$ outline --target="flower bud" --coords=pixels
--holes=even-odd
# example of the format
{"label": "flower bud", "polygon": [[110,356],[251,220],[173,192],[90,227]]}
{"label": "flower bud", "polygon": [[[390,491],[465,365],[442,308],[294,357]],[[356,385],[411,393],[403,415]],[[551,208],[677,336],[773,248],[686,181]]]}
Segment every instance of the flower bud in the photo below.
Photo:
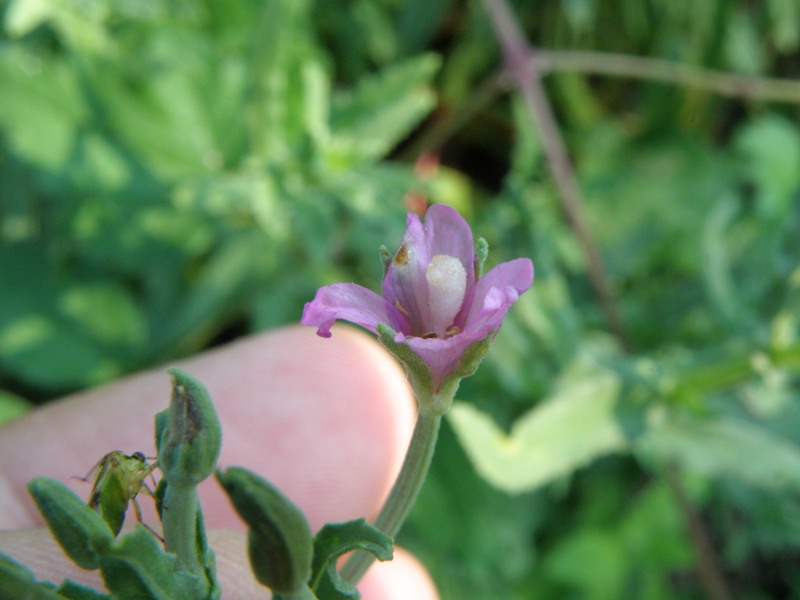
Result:
{"label": "flower bud", "polygon": [[173,390],[170,406],[167,412],[167,424],[160,436],[159,451],[159,465],[170,486],[181,487],[195,486],[214,472],[221,447],[221,427],[217,414],[205,387],[187,374],[177,369],[169,369],[173,381]]}

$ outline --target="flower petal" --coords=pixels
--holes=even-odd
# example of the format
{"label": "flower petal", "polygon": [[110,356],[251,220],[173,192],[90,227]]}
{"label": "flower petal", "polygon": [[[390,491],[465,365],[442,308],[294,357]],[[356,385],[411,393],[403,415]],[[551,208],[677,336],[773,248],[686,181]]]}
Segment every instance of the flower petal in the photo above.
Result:
{"label": "flower petal", "polygon": [[426,269],[431,257],[428,253],[424,229],[417,215],[409,212],[407,220],[407,227],[402,244],[389,265],[382,287],[383,295],[387,302],[405,315],[411,328],[409,332],[418,335],[425,333],[425,324],[430,321],[430,311],[428,305],[428,288],[425,276]]}
{"label": "flower petal", "polygon": [[399,331],[408,331],[408,326],[403,317],[394,307],[373,291],[353,283],[339,283],[320,288],[312,302],[306,303],[301,320],[302,325],[318,326],[317,334],[323,337],[331,337],[330,329],[336,320],[345,320],[366,328],[375,333],[377,325],[382,322]]}
{"label": "flower petal", "polygon": [[497,265],[477,281],[469,312],[464,320],[461,335],[465,335],[473,340],[480,339],[490,332],[499,330],[502,321],[509,307],[532,285],[534,273],[532,262],[526,258],[520,258]]}
{"label": "flower petal", "polygon": [[431,370],[435,389],[455,370],[464,352],[473,341],[462,335],[453,336],[445,339],[437,338],[406,337],[399,333],[394,340],[399,343],[404,343],[420,356]]}
{"label": "flower petal", "polygon": [[461,215],[452,207],[442,204],[434,204],[427,211],[424,224],[425,238],[429,260],[435,255],[440,254],[456,257],[461,261],[467,273],[467,286],[468,290],[475,282],[474,271],[474,244],[471,228]]}
{"label": "flower petal", "polygon": [[408,215],[407,226],[402,245],[390,265],[383,283],[383,295],[392,306],[401,307],[415,335],[422,335],[436,330],[431,316],[426,271],[433,257],[438,254],[455,257],[461,262],[467,275],[466,290],[471,290],[475,282],[473,237],[469,225],[453,208],[442,204],[434,204],[428,210],[423,224],[413,212]]}

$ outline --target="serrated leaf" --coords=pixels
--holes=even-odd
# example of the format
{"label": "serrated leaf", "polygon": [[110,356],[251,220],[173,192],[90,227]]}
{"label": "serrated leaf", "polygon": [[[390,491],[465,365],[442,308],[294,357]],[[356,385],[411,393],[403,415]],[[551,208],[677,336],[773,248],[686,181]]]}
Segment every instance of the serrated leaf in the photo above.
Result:
{"label": "serrated leaf", "polygon": [[770,490],[800,489],[800,447],[754,424],[727,417],[719,417],[713,419],[679,418],[652,429],[644,436],[636,450],[646,456],[655,455],[661,461],[675,461],[684,468],[710,477],[727,477]]}
{"label": "serrated leaf", "polygon": [[625,448],[625,437],[614,414],[620,389],[620,383],[617,377],[609,373],[594,377],[569,385],[553,397],[546,400],[515,422],[509,435],[501,430],[489,417],[467,403],[455,402],[448,416],[459,439],[479,474],[492,485],[510,493],[529,491],[546,484],[558,477],[568,475],[598,457]]}
{"label": "serrated leaf", "polygon": [[178,571],[176,555],[165,552],[155,537],[142,526],[137,526],[134,530],[118,538],[100,557],[100,568],[106,587],[117,599],[138,599],[173,600],[179,598],[187,600],[205,598],[207,594],[197,592],[205,587],[198,584],[198,579],[186,571]]}
{"label": "serrated leaf", "polygon": [[99,565],[99,556],[115,537],[104,520],[70,489],[59,481],[44,477],[39,477],[28,483],[28,489],[35,501],[39,510],[55,538],[65,552],[76,564],[85,569],[96,569]]}
{"label": "serrated leaf", "polygon": [[355,550],[369,551],[380,561],[392,560],[393,556],[393,539],[367,523],[365,519],[358,519],[346,522],[325,524],[314,537],[314,556],[310,586],[317,596],[326,600],[345,600],[361,598],[358,590],[339,576],[337,569],[337,559],[345,553]]}
{"label": "serrated leaf", "polygon": [[426,87],[439,67],[439,59],[433,55],[425,55],[386,68],[377,75],[362,78],[354,90],[335,96],[331,113],[332,138],[327,153],[330,166],[341,167],[353,161],[366,161],[378,159],[383,156],[405,137],[434,106],[435,97],[432,91]]}

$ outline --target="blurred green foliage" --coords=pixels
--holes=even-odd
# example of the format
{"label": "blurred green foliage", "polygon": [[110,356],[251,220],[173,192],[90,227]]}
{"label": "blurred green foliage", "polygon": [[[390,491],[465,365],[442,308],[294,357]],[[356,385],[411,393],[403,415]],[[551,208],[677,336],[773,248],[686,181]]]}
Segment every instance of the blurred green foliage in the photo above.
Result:
{"label": "blurred green foliage", "polygon": [[[585,196],[585,209],[635,349],[630,353],[608,332],[576,238],[564,220],[535,127],[519,101],[491,86],[501,60],[488,20],[478,0],[13,0],[3,3],[0,50],[0,416],[25,410],[21,396],[38,402],[259,329],[295,321],[318,286],[341,280],[378,286],[377,246],[399,242],[407,209],[420,195],[457,206],[491,245],[490,264],[522,255],[535,259],[535,287],[514,307],[482,370],[464,383],[419,504],[401,538],[429,566],[445,598],[693,599],[707,596],[681,492],[700,513],[729,587],[743,598],[775,598],[800,596],[795,564],[800,554],[800,339],[800,136],[796,107],[722,98],[701,89],[556,72],[545,80]],[[629,53],[758,76],[798,78],[800,4],[795,1],[542,0],[514,3],[521,24],[535,47]]]}

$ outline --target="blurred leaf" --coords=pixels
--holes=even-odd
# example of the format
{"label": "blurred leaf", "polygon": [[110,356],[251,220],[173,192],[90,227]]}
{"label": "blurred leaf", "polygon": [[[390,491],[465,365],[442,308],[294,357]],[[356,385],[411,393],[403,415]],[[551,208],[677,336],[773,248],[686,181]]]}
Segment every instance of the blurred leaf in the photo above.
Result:
{"label": "blurred leaf", "polygon": [[773,42],[778,50],[783,53],[791,52],[797,48],[800,41],[800,31],[795,25],[800,19],[800,4],[792,0],[768,0],[768,10],[772,32]]}
{"label": "blurred leaf", "polygon": [[431,40],[454,3],[454,0],[408,0],[401,5],[401,14],[397,24],[397,37],[401,55],[407,55],[422,51],[430,45]]}
{"label": "blurred leaf", "polygon": [[659,426],[653,428],[642,438],[637,450],[645,456],[655,456],[659,461],[676,462],[689,471],[712,477],[725,477],[774,491],[800,488],[800,448],[756,425],[732,418],[719,417],[703,419],[674,418]]}
{"label": "blurred leaf", "polygon": [[449,414],[450,421],[477,470],[486,480],[503,490],[514,493],[531,490],[548,483],[559,477],[567,476],[596,458],[625,448],[626,441],[614,416],[620,384],[616,377],[609,373],[581,381],[566,383],[563,388],[514,423],[510,434],[506,434],[485,415],[466,403],[455,403]]}
{"label": "blurred leaf", "polygon": [[431,89],[426,87],[439,67],[440,60],[432,54],[395,64],[374,76],[362,79],[351,92],[337,94],[334,98],[331,114],[331,124],[332,136],[331,145],[326,151],[329,164],[336,169],[348,166],[355,161],[373,160],[383,157],[391,147],[400,142],[434,106],[435,97]]}
{"label": "blurred leaf", "polygon": [[626,575],[629,567],[629,560],[619,542],[612,533],[584,529],[577,532],[558,545],[548,556],[544,567],[548,575],[569,588],[581,590],[581,597],[594,600],[609,600],[624,597]]}
{"label": "blurred leaf", "polygon": [[23,415],[33,408],[32,404],[26,400],[7,391],[0,389],[0,425]]}
{"label": "blurred leaf", "polygon": [[0,308],[0,352],[5,368],[14,371],[19,377],[58,389],[90,384],[120,373],[126,360],[133,360],[147,336],[147,329],[137,307],[117,282],[76,281],[70,286],[47,262],[40,249],[34,246],[19,245],[0,249],[0,285],[4,289],[16,289],[16,294],[6,296]]}
{"label": "blurred leaf", "polygon": [[734,141],[734,147],[741,155],[745,172],[755,186],[759,212],[770,220],[782,217],[791,209],[800,189],[800,131],[795,124],[777,115],[766,114],[748,123],[738,131]]}
{"label": "blurred leaf", "polygon": [[53,3],[49,0],[11,0],[8,5],[5,16],[5,31],[11,36],[21,36],[26,34],[47,20],[53,15],[54,11]]}
{"label": "blurred leaf", "polygon": [[765,53],[758,37],[758,33],[751,16],[747,14],[747,9],[743,7],[734,7],[728,14],[728,21],[724,48],[727,60],[731,67],[736,71],[751,74],[762,73],[766,58]]}
{"label": "blurred leaf", "polygon": [[5,46],[0,49],[0,129],[13,151],[37,165],[55,170],[63,165],[69,156],[78,129],[86,116],[86,110],[81,101],[75,72],[65,62],[32,53],[22,48]]}
{"label": "blurred leaf", "polygon": [[703,262],[704,280],[706,284],[709,296],[720,312],[732,325],[740,324],[748,315],[740,291],[740,286],[736,285],[731,263],[732,259],[727,242],[728,230],[738,213],[738,205],[731,197],[722,197],[709,213],[702,241],[705,258]]}

